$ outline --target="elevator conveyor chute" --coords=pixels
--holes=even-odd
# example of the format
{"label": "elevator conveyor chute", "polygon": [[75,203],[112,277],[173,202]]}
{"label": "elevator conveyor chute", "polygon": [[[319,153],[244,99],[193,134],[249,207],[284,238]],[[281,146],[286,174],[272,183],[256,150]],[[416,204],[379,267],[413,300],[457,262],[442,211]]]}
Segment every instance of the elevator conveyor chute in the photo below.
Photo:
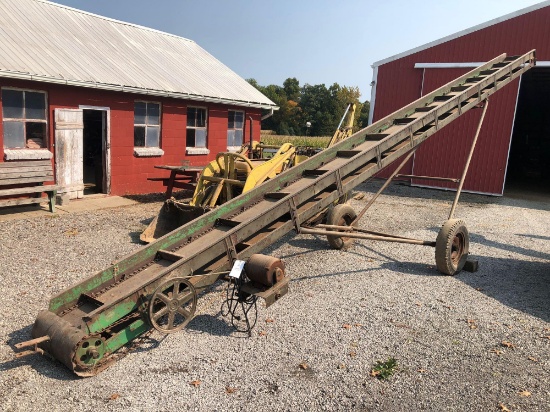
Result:
{"label": "elevator conveyor chute", "polygon": [[[347,193],[402,156],[410,153],[429,137],[467,111],[484,103],[488,97],[535,65],[535,51],[520,56],[508,57],[504,54],[451,82],[255,188],[225,203],[122,259],[104,270],[67,289],[51,299],[48,309],[38,315],[32,331],[33,340],[15,346],[34,348],[18,355],[46,351],[80,376],[93,376],[117,359],[152,328],[168,333],[181,329],[194,315],[198,293],[221,280],[230,281],[231,289],[225,307],[232,318],[246,321],[242,329],[248,331],[253,327],[256,299],[261,296],[269,306],[287,292],[289,279],[281,260],[257,254],[293,229],[298,233],[319,233],[327,235],[333,248],[345,247],[354,237],[417,244],[435,247],[437,268],[443,273],[453,274],[461,270],[468,255],[468,233],[463,221],[454,218],[455,203],[436,241],[423,241],[361,230],[356,227],[357,215],[348,205],[337,204]],[[459,195],[467,168],[466,164],[457,192]]]}

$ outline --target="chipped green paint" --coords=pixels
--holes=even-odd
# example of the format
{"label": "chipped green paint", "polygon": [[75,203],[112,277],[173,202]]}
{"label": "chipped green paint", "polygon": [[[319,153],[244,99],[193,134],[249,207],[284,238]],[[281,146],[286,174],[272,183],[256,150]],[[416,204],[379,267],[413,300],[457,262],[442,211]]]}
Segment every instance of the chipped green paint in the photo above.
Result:
{"label": "chipped green paint", "polygon": [[131,313],[137,308],[137,304],[133,300],[127,299],[126,300],[109,308],[97,316],[92,323],[88,325],[90,333],[95,333],[107,328],[115,322],[121,319]]}
{"label": "chipped green paint", "polygon": [[217,219],[234,212],[261,196],[267,191],[275,191],[280,190],[288,183],[293,181],[300,176],[304,170],[318,167],[334,158],[338,150],[346,150],[361,142],[365,133],[358,133],[346,141],[322,152],[284,173],[256,188],[233,199],[170,233],[117,262],[104,271],[92,276],[73,286],[51,299],[49,310],[55,313],[75,304],[81,294],[89,293],[95,290],[101,289],[103,285],[113,280],[115,271],[117,266],[119,275],[132,268],[141,266],[154,258],[158,250],[169,249],[179,242],[193,236],[197,233],[214,225]]}
{"label": "chipped green paint", "polygon": [[[137,267],[139,267],[153,259],[158,251],[162,249],[169,249],[200,232],[213,226],[217,219],[233,214],[241,208],[259,199],[267,192],[282,190],[288,184],[298,179],[305,170],[313,170],[334,159],[339,151],[352,149],[364,142],[366,135],[383,131],[392,125],[395,118],[407,116],[414,112],[414,107],[431,104],[436,96],[448,93],[452,87],[465,82],[467,78],[479,76],[480,72],[503,60],[507,55],[501,55],[475,70],[468,73],[450,83],[356,133],[347,139],[330,148],[326,149],[302,163],[290,169],[250,191],[237,197],[166,235],[153,243],[124,258],[107,269],[87,279],[56,296],[50,302],[50,311],[57,312],[73,305],[83,293],[87,293],[100,289],[108,282],[112,282],[115,277],[114,267],[118,266],[120,274]],[[379,146],[388,148],[404,137],[395,135]]]}
{"label": "chipped green paint", "polygon": [[118,333],[106,341],[106,352],[113,353],[136,338],[150,329],[150,326],[146,322],[141,319],[138,319],[126,328],[122,330]]}

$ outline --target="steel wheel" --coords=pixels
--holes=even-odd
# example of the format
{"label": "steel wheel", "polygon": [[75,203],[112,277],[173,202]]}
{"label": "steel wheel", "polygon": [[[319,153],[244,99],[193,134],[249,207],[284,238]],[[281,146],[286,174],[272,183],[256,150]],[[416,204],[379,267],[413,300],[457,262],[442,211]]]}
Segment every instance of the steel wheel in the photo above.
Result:
{"label": "steel wheel", "polygon": [[448,275],[454,275],[461,271],[465,264],[469,253],[469,234],[464,221],[459,219],[449,219],[442,227],[437,237],[436,242],[435,257],[437,269],[442,273]]}
{"label": "steel wheel", "polygon": [[185,278],[172,278],[160,285],[156,290],[150,300],[149,305],[149,318],[151,325],[157,330],[163,333],[173,333],[178,331],[185,327],[193,317],[196,309],[197,297],[196,291],[193,285]]}
{"label": "steel wheel", "polygon": [[[339,204],[330,209],[327,219],[327,224],[341,226],[349,226],[357,216],[353,208],[347,204]],[[353,243],[355,239],[343,236],[327,235],[327,239],[331,247],[338,250],[349,248]]]}

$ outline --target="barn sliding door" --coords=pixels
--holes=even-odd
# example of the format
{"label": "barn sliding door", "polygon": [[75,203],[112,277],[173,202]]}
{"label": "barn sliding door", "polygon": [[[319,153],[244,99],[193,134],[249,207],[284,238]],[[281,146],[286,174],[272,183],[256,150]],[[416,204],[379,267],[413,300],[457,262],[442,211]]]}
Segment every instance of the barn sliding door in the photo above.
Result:
{"label": "barn sliding door", "polygon": [[83,170],[83,111],[80,109],[55,109],[55,142],[56,182],[59,187],[58,193],[67,193],[71,199],[78,198],[82,198],[84,193]]}

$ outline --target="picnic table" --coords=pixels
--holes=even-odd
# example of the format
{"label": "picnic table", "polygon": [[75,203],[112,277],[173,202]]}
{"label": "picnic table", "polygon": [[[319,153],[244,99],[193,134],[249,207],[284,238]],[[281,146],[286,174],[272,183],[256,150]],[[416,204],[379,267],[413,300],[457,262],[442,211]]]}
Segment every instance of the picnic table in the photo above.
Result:
{"label": "picnic table", "polygon": [[194,190],[199,177],[204,167],[195,167],[184,165],[177,166],[163,165],[156,165],[153,167],[157,169],[170,170],[170,177],[148,178],[148,180],[157,181],[162,181],[163,185],[167,187],[166,192],[166,199],[170,199],[174,188]]}

